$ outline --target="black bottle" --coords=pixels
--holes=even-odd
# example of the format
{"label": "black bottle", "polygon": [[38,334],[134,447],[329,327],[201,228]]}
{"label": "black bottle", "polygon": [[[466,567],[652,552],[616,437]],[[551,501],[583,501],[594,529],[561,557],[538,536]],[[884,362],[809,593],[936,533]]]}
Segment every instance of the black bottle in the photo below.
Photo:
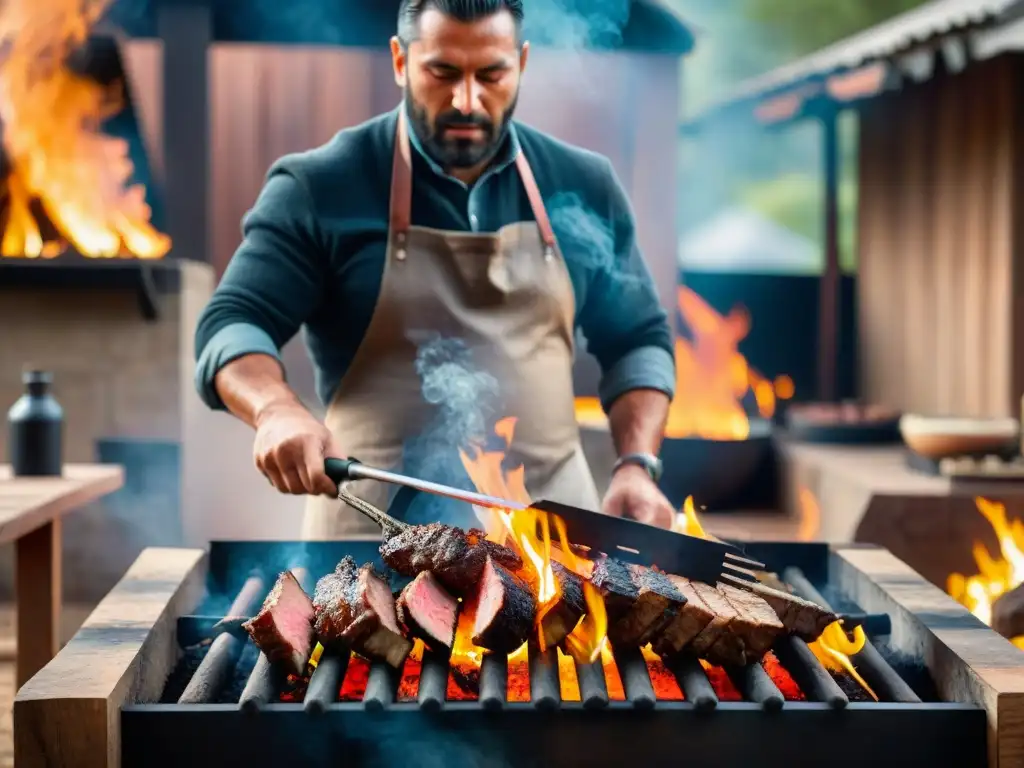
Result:
{"label": "black bottle", "polygon": [[63,409],[49,391],[53,378],[49,372],[31,370],[24,373],[22,379],[26,389],[25,393],[9,410],[7,419],[8,427],[8,450],[13,476],[58,476],[62,474],[62,438],[64,418]]}

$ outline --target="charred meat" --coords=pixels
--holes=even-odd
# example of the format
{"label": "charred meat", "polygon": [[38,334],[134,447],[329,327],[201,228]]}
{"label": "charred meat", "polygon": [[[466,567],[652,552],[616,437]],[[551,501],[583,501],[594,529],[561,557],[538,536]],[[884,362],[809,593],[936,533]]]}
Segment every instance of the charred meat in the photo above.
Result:
{"label": "charred meat", "polygon": [[749,583],[746,587],[769,604],[788,632],[808,642],[816,641],[828,625],[838,620],[838,616],[833,612],[795,595],[758,583]]}
{"label": "charred meat", "polygon": [[512,550],[485,539],[483,532],[475,529],[466,532],[459,528],[438,523],[432,523],[427,525],[411,526],[384,540],[379,550],[385,562],[403,576],[414,576],[425,571],[431,571],[446,589],[459,596],[466,596],[474,592],[480,582],[488,557],[514,573],[524,567],[521,558]]}
{"label": "charred meat", "polygon": [[488,557],[485,561],[482,575],[475,592],[467,603],[466,610],[474,617],[472,643],[495,653],[510,653],[518,649],[531,636],[537,609],[534,594],[526,582],[493,559]]}
{"label": "charred meat", "polygon": [[315,607],[291,571],[280,574],[256,616],[241,625],[252,638],[254,643],[267,657],[271,662],[290,674],[303,675],[314,646],[313,620]]}
{"label": "charred meat", "polygon": [[552,562],[551,567],[556,581],[558,593],[555,603],[548,609],[539,622],[538,639],[542,640],[544,649],[559,645],[575,628],[586,612],[586,604],[584,595],[582,578],[559,563]]}
{"label": "charred meat", "polygon": [[687,600],[666,575],[652,569],[606,557],[597,561],[590,580],[601,592],[605,599],[609,622],[608,637],[613,646],[645,646],[665,626],[675,619]]}
{"label": "charred meat", "polygon": [[396,668],[401,667],[412,648],[412,642],[404,637],[398,625],[394,598],[388,582],[378,575],[369,564],[357,567],[352,557],[345,557],[337,566],[335,571],[321,578],[316,586],[313,600],[315,632],[324,647],[346,646],[369,659],[383,661]]}
{"label": "charred meat", "polygon": [[450,651],[453,646],[458,617],[459,606],[458,601],[447,592],[431,572],[423,571],[405,587],[396,603],[398,620],[410,635],[421,639],[428,648],[435,651]]}
{"label": "charred meat", "polygon": [[715,617],[715,613],[700,597],[693,583],[689,579],[669,574],[668,578],[679,592],[686,598],[686,602],[673,618],[657,632],[652,644],[653,649],[658,655],[667,657],[679,653],[691,643],[711,622]]}

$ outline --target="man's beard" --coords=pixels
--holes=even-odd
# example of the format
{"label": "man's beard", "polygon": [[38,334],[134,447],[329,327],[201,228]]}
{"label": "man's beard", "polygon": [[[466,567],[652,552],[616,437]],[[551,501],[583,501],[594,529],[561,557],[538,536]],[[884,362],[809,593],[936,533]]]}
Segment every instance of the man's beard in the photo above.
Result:
{"label": "man's beard", "polygon": [[[493,158],[507,136],[518,98],[518,93],[502,116],[501,122],[497,125],[485,115],[477,114],[466,115],[456,110],[449,110],[440,114],[432,123],[424,107],[417,102],[407,85],[404,92],[407,115],[418,139],[426,154],[444,169],[472,168]],[[483,133],[482,140],[445,137],[445,128],[479,128]]]}

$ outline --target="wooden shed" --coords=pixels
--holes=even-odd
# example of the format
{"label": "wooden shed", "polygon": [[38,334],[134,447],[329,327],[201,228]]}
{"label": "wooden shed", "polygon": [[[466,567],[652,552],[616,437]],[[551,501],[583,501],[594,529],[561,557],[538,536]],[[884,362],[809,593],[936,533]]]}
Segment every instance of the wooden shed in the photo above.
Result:
{"label": "wooden shed", "polygon": [[857,231],[859,395],[865,400],[884,403],[906,411],[977,416],[1018,415],[1024,386],[1024,49],[1024,4],[1018,0],[935,0],[745,84],[698,120],[703,127],[722,119],[749,119],[771,127],[808,119],[820,121],[824,136],[826,265],[821,292],[820,397],[832,394],[838,333],[836,299],[838,278],[836,117],[842,110],[856,110],[859,120],[859,187]]}

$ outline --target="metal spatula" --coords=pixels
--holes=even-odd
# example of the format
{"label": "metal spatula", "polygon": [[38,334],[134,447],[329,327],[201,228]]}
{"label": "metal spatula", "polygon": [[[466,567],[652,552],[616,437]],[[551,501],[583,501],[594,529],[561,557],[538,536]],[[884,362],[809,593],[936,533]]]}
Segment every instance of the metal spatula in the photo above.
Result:
{"label": "metal spatula", "polygon": [[426,481],[371,467],[351,459],[326,459],[325,472],[337,485],[354,480],[374,480],[462,501],[479,507],[515,510],[537,509],[559,516],[565,523],[567,536],[572,544],[619,559],[648,566],[656,566],[661,570],[710,584],[716,583],[724,575],[753,581],[757,579],[752,571],[765,569],[763,564],[743,557],[738,547],[719,541],[690,536],[634,521],[545,500],[525,504]]}

